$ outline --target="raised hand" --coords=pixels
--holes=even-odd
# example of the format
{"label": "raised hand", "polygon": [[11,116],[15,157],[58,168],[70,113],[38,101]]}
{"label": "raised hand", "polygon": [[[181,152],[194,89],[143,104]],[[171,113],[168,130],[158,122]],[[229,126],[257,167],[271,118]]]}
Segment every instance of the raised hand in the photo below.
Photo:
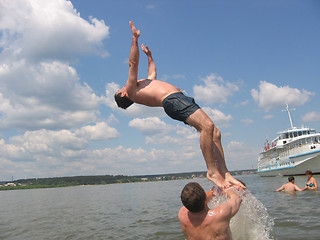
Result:
{"label": "raised hand", "polygon": [[130,26],[132,31],[133,36],[138,39],[140,35],[140,30],[137,30],[132,21],[129,21]]}
{"label": "raised hand", "polygon": [[144,51],[147,56],[151,56],[151,52],[148,46],[144,46],[144,44],[142,44],[141,47],[143,51],[143,53]]}

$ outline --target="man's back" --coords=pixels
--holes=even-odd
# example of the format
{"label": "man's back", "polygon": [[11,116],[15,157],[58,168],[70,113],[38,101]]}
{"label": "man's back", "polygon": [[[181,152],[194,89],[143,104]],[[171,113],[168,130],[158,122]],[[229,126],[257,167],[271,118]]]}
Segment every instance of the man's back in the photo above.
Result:
{"label": "man's back", "polygon": [[229,227],[229,222],[231,217],[229,217],[230,213],[225,207],[218,206],[211,210],[206,207],[202,212],[198,213],[193,213],[189,211],[184,207],[181,208],[178,215],[182,229],[185,235],[188,240],[227,240],[232,239],[231,234]]}
{"label": "man's back", "polygon": [[302,191],[305,189],[301,189],[296,185],[293,183],[295,182],[291,182],[287,183],[283,185],[278,189],[275,191],[281,191],[283,190],[288,193],[294,193],[296,191]]}
{"label": "man's back", "polygon": [[295,190],[295,185],[290,182],[286,184],[285,184],[284,188],[285,192],[294,192]]}

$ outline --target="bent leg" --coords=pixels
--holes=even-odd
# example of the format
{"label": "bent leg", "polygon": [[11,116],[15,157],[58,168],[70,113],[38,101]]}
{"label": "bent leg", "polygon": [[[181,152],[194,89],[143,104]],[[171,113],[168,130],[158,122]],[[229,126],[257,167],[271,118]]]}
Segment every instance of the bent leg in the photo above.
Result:
{"label": "bent leg", "polygon": [[219,187],[225,188],[230,186],[230,184],[224,180],[224,175],[227,171],[223,156],[223,150],[221,154],[222,147],[221,143],[217,145],[214,141],[214,133],[216,128],[212,121],[208,116],[202,109],[199,109],[187,118],[186,123],[196,128],[200,133],[200,147],[203,155],[205,159],[208,171],[207,174],[207,178],[214,183]]}
{"label": "bent leg", "polygon": [[221,142],[221,133],[206,113],[201,109],[199,109],[187,118],[186,123],[196,128],[200,133],[200,146],[208,168],[207,178],[215,183],[218,187],[226,187],[230,186],[230,184],[239,186],[243,188],[246,187],[242,184],[231,175],[228,170],[225,161],[223,148]]}
{"label": "bent leg", "polygon": [[244,189],[246,188],[243,184],[232,176],[228,170],[225,161],[224,152],[222,147],[221,140],[221,133],[218,128],[215,127],[213,137],[213,141],[218,150],[221,156],[220,161],[216,164],[218,164],[217,167],[218,171],[220,172],[223,177],[224,175],[225,180],[231,184],[234,185],[238,186]]}

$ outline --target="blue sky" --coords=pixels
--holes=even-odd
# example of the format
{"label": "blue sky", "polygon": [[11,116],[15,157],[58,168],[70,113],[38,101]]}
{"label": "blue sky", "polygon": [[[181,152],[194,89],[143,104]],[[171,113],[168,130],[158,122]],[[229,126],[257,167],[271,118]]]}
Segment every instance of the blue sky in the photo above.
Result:
{"label": "blue sky", "polygon": [[[291,112],[295,126],[308,126],[320,130],[319,90],[320,38],[320,5],[318,1],[231,1],[177,1],[161,0],[118,1],[80,0],[69,1],[59,0],[46,1],[38,0],[3,0],[0,4],[0,180],[40,177],[117,174],[131,175],[168,173],[207,170],[199,146],[199,134],[190,127],[167,117],[161,108],[150,108],[135,104],[125,111],[117,108],[113,100],[113,93],[126,83],[128,72],[128,58],[131,41],[131,33],[128,22],[132,20],[141,32],[140,42],[150,46],[157,67],[158,79],[174,84],[194,98],[209,115],[221,131],[228,170],[246,169],[257,166],[257,159],[266,138],[272,140],[277,132],[290,127],[287,115],[283,110],[287,104],[296,110]],[[142,52],[140,59],[139,78],[147,77],[147,60]]]}

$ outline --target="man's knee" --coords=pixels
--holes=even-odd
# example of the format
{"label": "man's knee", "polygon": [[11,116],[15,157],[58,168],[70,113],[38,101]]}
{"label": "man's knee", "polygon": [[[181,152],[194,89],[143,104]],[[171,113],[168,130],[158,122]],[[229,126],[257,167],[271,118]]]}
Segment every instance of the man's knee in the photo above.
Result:
{"label": "man's knee", "polygon": [[211,119],[208,118],[208,120],[207,118],[203,124],[203,128],[202,130],[212,133],[214,135],[215,128],[216,128],[214,124]]}

